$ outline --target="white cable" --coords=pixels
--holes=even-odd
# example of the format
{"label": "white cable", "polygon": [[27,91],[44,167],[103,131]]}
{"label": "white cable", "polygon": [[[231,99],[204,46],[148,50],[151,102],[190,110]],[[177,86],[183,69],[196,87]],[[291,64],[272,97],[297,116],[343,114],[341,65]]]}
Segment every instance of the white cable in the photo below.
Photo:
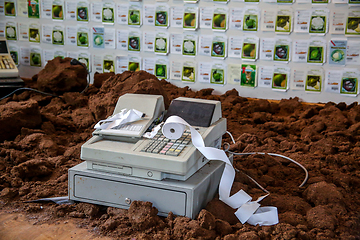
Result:
{"label": "white cable", "polygon": [[301,184],[300,183],[299,187],[303,187],[307,181],[308,179],[308,172],[306,168],[302,165],[294,160],[290,158],[279,154],[271,153],[258,152],[242,153],[236,153],[229,151],[227,152],[237,155],[247,155],[258,154],[263,155],[267,154],[271,156],[281,157],[290,161],[297,165],[303,169],[305,173],[305,178]]}
{"label": "white cable", "polygon": [[225,132],[230,136],[233,143],[234,145],[236,143],[234,139],[232,134],[228,131]]}
{"label": "white cable", "polygon": [[245,175],[252,181],[262,190],[266,193],[269,194],[271,193],[263,187],[255,180],[251,177],[245,173],[234,167],[235,171],[240,172],[238,173],[243,173]]}
{"label": "white cable", "polygon": [[[305,174],[305,177],[303,181],[299,186],[299,187],[303,187],[307,181],[308,179],[308,172],[306,168],[302,165],[294,160],[288,157],[284,156],[280,154],[271,153],[257,152],[241,153],[237,153],[227,150],[230,148],[230,144],[228,143],[223,143],[229,146],[225,149],[224,147],[224,151],[236,155],[251,155],[256,154],[263,155],[267,154],[271,156],[274,156],[283,158],[288,160],[292,162],[297,165],[304,170]],[[259,186],[258,183],[257,185]],[[261,186],[260,188],[262,188]]]}

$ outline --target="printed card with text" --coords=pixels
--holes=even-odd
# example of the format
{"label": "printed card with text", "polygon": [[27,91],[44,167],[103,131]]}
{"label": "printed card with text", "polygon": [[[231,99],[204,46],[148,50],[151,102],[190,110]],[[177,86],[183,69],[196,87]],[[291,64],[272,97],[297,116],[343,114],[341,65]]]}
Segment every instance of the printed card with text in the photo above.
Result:
{"label": "printed card with text", "polygon": [[275,32],[277,33],[286,34],[290,34],[292,31],[292,22],[293,14],[291,9],[279,9],[277,12],[276,17]]}
{"label": "printed card with text", "polygon": [[241,80],[240,85],[246,87],[253,87],[253,88],[257,86],[257,67],[256,65],[248,64],[242,64],[241,67]]}
{"label": "printed card with text", "polygon": [[86,1],[79,1],[78,3],[77,1],[76,12],[76,20],[80,22],[88,22],[90,17],[89,16],[90,13],[89,8],[89,3]]}
{"label": "printed card with text", "polygon": [[106,73],[114,72],[114,57],[111,55],[105,55],[103,58],[103,72]]}
{"label": "printed card with text", "polygon": [[129,56],[128,59],[128,70],[131,71],[140,71],[142,68],[142,64],[141,66],[142,60],[140,56]]}
{"label": "printed card with text", "polygon": [[221,62],[214,62],[212,65],[211,69],[211,73],[210,82],[212,84],[224,85],[226,82],[226,74],[227,66],[225,63]]}
{"label": "printed card with text", "polygon": [[248,35],[243,39],[242,47],[242,51],[241,58],[244,60],[252,61],[256,61],[258,57],[258,51],[259,39],[257,36],[253,35],[254,36]]}
{"label": "printed card with text", "polygon": [[166,58],[157,58],[155,64],[155,76],[159,79],[168,79],[169,75],[169,60]]}
{"label": "printed card with text", "polygon": [[227,54],[227,39],[226,35],[214,35],[212,39],[211,48],[211,57],[218,58],[222,58],[222,59],[226,58]]}
{"label": "printed card with text", "polygon": [[169,24],[169,20],[170,20],[169,16],[170,10],[169,12],[169,7],[167,4],[157,3],[155,9],[155,26],[163,28],[168,28]]}
{"label": "printed card with text", "polygon": [[52,35],[52,44],[57,45],[64,45],[65,41],[64,30],[63,25],[55,25],[57,26],[53,26]]}
{"label": "printed card with text", "polygon": [[327,33],[328,29],[328,22],[329,10],[326,8],[322,8],[320,9],[313,9],[311,13],[310,20],[310,24],[309,33],[311,34],[324,35]]}
{"label": "printed card with text", "polygon": [[17,23],[12,21],[8,21],[6,22],[5,33],[6,39],[11,41],[12,40],[16,41],[17,39],[17,34],[18,36],[17,31],[18,33],[17,28]]}
{"label": "printed card with text", "polygon": [[181,80],[185,82],[192,83],[194,83],[196,80],[196,62],[190,61],[184,61],[182,67],[182,75]]}
{"label": "printed card with text", "polygon": [[273,61],[288,62],[290,61],[290,55],[291,43],[291,39],[287,37],[283,38],[277,38],[275,42],[275,45],[273,55]]}
{"label": "printed card with text", "polygon": [[155,39],[155,48],[154,50],[155,54],[162,55],[167,55],[169,51],[169,34],[166,32],[156,32]]}
{"label": "printed card with text", "polygon": [[322,90],[322,84],[324,76],[324,72],[322,68],[309,68],[307,72],[305,86],[305,91],[307,92],[311,92],[320,93]]}
{"label": "printed card with text", "polygon": [[311,39],[309,43],[308,54],[307,59],[307,63],[319,64],[321,65],[325,62],[326,52],[326,41],[323,39]]}
{"label": "printed card with text", "polygon": [[130,31],[128,37],[128,46],[127,50],[130,51],[135,51],[139,52],[141,48],[141,32],[139,31]]}
{"label": "printed card with text", "polygon": [[340,85],[340,93],[343,94],[351,96],[357,96],[359,92],[359,83],[358,85],[359,79],[359,71],[358,69],[354,69],[347,68],[343,69]]}
{"label": "printed card with text", "polygon": [[360,11],[359,9],[349,10],[348,16],[346,22],[345,34],[347,35],[354,36],[360,36]]}
{"label": "printed card with text", "polygon": [[251,8],[246,8],[244,12],[243,19],[243,31],[258,31],[259,27],[260,16],[260,12],[259,8],[255,7]]}
{"label": "printed card with text", "polygon": [[272,77],[272,85],[271,85],[273,90],[282,91],[287,91],[289,88],[290,72],[291,72],[289,67],[277,66],[275,66],[274,69]]}
{"label": "printed card with text", "polygon": [[188,6],[186,6],[184,7],[183,16],[183,20],[182,25],[184,30],[196,30],[198,27],[198,7],[196,7],[192,5]]}
{"label": "printed card with text", "polygon": [[115,3],[113,2],[103,2],[102,5],[102,23],[105,24],[114,24],[115,20]]}
{"label": "printed card with text", "polygon": [[345,65],[346,61],[347,44],[347,40],[345,39],[333,39],[329,41],[329,64],[340,65]]}

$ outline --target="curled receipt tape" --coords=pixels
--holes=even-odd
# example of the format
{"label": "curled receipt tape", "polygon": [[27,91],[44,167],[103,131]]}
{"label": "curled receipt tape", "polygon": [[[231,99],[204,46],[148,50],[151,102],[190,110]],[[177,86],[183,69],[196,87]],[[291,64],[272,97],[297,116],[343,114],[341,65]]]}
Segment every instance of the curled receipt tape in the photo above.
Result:
{"label": "curled receipt tape", "polygon": [[278,223],[278,213],[276,207],[260,207],[259,202],[267,196],[267,195],[260,197],[255,201],[251,201],[252,199],[245,191],[241,190],[231,196],[230,195],[231,188],[235,177],[235,171],[229,159],[223,150],[211,147],[206,147],[200,133],[191,126],[184,120],[177,116],[171,116],[166,121],[162,129],[164,136],[170,139],[178,139],[183,133],[186,126],[190,128],[192,143],[208,160],[218,160],[226,163],[219,185],[219,192],[220,200],[222,201],[231,207],[238,210],[234,213],[243,225],[246,222],[252,225],[268,226],[273,225]]}
{"label": "curled receipt tape", "polygon": [[137,121],[141,119],[143,116],[145,114],[135,109],[128,109],[124,108],[118,113],[108,118],[109,119],[99,121],[94,127],[96,129],[107,129],[110,125],[115,126],[119,126],[119,125]]}

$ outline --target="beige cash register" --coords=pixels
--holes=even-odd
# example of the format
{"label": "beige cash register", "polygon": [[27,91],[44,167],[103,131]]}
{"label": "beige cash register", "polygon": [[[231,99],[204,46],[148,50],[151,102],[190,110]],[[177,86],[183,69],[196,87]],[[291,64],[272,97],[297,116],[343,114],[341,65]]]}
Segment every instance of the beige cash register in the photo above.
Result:
{"label": "beige cash register", "polygon": [[160,131],[151,139],[144,138],[143,134],[149,131],[149,126],[164,115],[164,121],[171,116],[176,115],[182,118],[195,128],[201,134],[206,146],[220,148],[222,136],[226,131],[226,119],[221,116],[221,103],[218,101],[188,98],[181,97],[173,100],[166,114],[162,95],[126,94],[120,97],[114,111],[113,116],[125,108],[130,109],[135,109],[143,113],[142,119],[134,122],[119,125],[109,124],[106,128],[93,131],[93,137],[83,144],[81,151],[81,159],[85,161],[69,170],[69,196],[71,200],[80,201],[122,208],[128,208],[133,200],[150,201],[158,208],[160,215],[165,215],[172,210],[174,214],[193,217],[213,198],[216,193],[224,165],[221,161],[210,161],[203,156],[192,143],[190,131],[185,131],[179,139],[174,140],[166,138]]}

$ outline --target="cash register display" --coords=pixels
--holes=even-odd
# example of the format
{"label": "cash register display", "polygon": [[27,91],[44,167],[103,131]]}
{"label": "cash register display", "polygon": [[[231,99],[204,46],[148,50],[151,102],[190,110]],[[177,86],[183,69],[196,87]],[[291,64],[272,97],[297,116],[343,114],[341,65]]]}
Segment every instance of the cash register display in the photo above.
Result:
{"label": "cash register display", "polygon": [[0,41],[0,54],[7,54],[8,52],[6,41]]}
{"label": "cash register display", "polygon": [[185,101],[173,100],[169,108],[165,117],[165,121],[170,116],[174,115],[178,116],[182,118],[191,125],[194,126],[205,127],[209,127],[214,113],[215,108],[214,104],[195,102]]}

